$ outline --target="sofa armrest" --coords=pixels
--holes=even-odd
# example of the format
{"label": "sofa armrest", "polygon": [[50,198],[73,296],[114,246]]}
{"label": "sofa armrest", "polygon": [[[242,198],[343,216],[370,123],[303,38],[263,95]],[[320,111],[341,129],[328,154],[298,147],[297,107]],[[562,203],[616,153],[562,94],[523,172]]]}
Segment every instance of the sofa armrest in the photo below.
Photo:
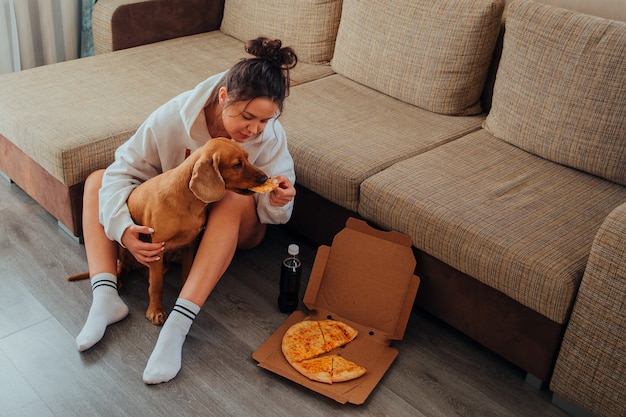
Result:
{"label": "sofa armrest", "polygon": [[559,400],[564,399],[573,404],[598,416],[626,416],[626,405],[623,395],[626,390],[626,380],[624,376],[626,369],[626,307],[626,202],[613,210],[607,217],[596,234],[571,317],[567,327],[550,386]]}
{"label": "sofa armrest", "polygon": [[98,0],[94,7],[92,15],[92,21],[94,44],[94,50],[98,54],[124,49],[165,40],[219,29],[223,15],[224,0]]}

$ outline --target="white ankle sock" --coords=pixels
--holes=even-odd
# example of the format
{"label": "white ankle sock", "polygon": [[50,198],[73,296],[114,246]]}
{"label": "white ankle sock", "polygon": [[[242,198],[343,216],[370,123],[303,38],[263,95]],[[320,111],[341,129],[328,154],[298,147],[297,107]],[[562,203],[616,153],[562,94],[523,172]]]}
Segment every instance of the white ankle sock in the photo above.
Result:
{"label": "white ankle sock", "polygon": [[169,381],[174,378],[181,369],[182,357],[182,349],[184,341],[195,318],[200,309],[200,307],[189,301],[181,298],[178,298],[172,312],[168,317],[161,330],[155,347],[149,359],[143,374],[143,381],[147,384],[156,384]]}
{"label": "white ankle sock", "polygon": [[101,340],[108,325],[117,322],[127,316],[129,309],[119,296],[117,289],[117,277],[109,273],[101,273],[93,276],[91,279],[93,298],[92,304],[87,319],[83,328],[76,338],[77,347],[80,352],[88,349]]}

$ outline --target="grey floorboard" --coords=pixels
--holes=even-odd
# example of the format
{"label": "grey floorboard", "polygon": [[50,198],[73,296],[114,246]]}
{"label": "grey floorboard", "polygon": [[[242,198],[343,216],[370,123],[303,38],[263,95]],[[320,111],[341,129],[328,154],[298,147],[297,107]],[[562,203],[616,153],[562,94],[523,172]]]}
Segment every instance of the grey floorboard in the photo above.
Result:
{"label": "grey floorboard", "polygon": [[[55,220],[14,184],[0,180],[0,416],[57,416],[327,416],[490,416],[565,417],[566,413],[551,403],[549,393],[537,390],[524,383],[523,372],[431,316],[416,310],[411,316],[404,340],[393,344],[401,353],[364,405],[342,405],[258,367],[250,355],[287,317],[276,308],[279,266],[289,242],[300,243],[305,270],[302,293],[315,256],[316,246],[280,227],[270,228],[266,239],[259,248],[237,253],[231,266],[197,317],[185,344],[181,372],[173,381],[155,386],[144,385],[140,377],[160,331],[143,317],[148,301],[146,279],[136,272],[125,278],[120,294],[130,308],[129,317],[108,328],[103,340],[90,350],[80,353],[76,350],[74,339],[84,323],[91,301],[89,281],[66,282],[66,276],[87,270],[84,247],[60,230]],[[175,266],[167,273],[164,298],[167,309],[174,305],[181,283]]]}

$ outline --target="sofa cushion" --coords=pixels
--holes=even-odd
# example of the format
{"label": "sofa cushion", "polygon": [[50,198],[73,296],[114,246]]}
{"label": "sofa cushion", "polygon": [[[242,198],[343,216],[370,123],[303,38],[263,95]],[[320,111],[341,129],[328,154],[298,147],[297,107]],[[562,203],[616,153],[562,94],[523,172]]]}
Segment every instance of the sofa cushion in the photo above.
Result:
{"label": "sofa cushion", "polygon": [[414,246],[507,295],[557,323],[565,322],[583,274],[594,236],[605,217],[617,206],[626,201],[626,188],[592,175],[543,159],[498,139],[482,129],[469,135],[397,164],[364,181],[361,187],[360,215],[384,227],[407,233],[412,237]]}
{"label": "sofa cushion", "polygon": [[434,112],[451,115],[467,115],[481,113],[480,98],[485,82],[494,47],[500,30],[503,1],[495,0],[444,1],[438,0],[414,1],[409,0],[376,2],[356,0],[344,0],[341,20],[334,55],[331,64],[335,72],[403,101]]}
{"label": "sofa cushion", "polygon": [[626,8],[623,0],[596,0],[592,1],[584,0],[542,0],[539,2],[595,16],[603,17],[609,19],[618,20],[626,22]]}
{"label": "sofa cushion", "polygon": [[[174,96],[193,87],[212,74],[226,70],[245,55],[243,43],[218,31],[214,31],[90,57],[0,76],[0,132],[57,179],[68,186],[80,183],[94,170],[106,167],[112,162],[115,149],[130,137],[151,112]],[[301,63],[291,72],[293,85],[332,73],[330,67]]]}
{"label": "sofa cushion", "polygon": [[599,18],[529,1],[515,1],[509,6],[501,61],[495,84],[492,107],[484,127],[493,135],[534,154],[558,163],[577,168],[626,186],[626,60],[626,23]]}
{"label": "sofa cushion", "polygon": [[484,116],[455,117],[436,114],[405,103],[336,74],[312,82],[300,85],[292,89],[281,118],[288,135],[289,148],[295,163],[297,182],[335,203],[350,210],[356,211],[359,199],[359,186],[363,180],[397,162],[428,150],[480,128]]}
{"label": "sofa cushion", "polygon": [[221,28],[223,32],[243,41],[262,36],[281,39],[284,46],[290,46],[294,48],[300,61],[310,63],[328,63],[333,55],[334,46],[341,13],[341,0],[304,0],[300,1],[284,0],[268,0],[263,2],[246,0],[226,0]]}

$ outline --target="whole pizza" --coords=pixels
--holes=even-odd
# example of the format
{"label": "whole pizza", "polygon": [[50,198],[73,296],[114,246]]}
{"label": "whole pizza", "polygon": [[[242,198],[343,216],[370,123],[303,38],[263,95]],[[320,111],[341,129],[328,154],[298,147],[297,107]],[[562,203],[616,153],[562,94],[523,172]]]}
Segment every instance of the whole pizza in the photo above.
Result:
{"label": "whole pizza", "polygon": [[281,347],[286,360],[300,373],[312,380],[330,384],[334,382],[343,382],[357,378],[365,374],[367,369],[336,354],[326,354],[337,348],[347,344],[356,338],[358,332],[350,326],[342,322],[334,320],[304,320],[293,325],[288,329],[283,337]]}

